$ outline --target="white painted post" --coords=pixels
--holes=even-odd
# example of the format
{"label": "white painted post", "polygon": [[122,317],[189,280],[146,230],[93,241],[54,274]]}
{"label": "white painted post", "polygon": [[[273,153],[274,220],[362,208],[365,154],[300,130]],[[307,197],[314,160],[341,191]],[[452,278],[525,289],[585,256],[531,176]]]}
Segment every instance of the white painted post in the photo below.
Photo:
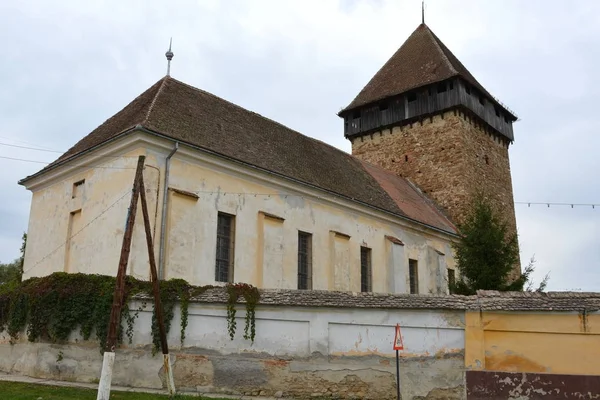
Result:
{"label": "white painted post", "polygon": [[115,352],[104,352],[101,376],[99,384],[97,396],[97,400],[109,400],[111,387],[112,375],[115,357]]}
{"label": "white painted post", "polygon": [[166,377],[167,389],[170,396],[172,396],[176,394],[176,390],[175,386],[174,381],[172,366],[170,358],[170,354],[163,354],[163,363],[165,371]]}

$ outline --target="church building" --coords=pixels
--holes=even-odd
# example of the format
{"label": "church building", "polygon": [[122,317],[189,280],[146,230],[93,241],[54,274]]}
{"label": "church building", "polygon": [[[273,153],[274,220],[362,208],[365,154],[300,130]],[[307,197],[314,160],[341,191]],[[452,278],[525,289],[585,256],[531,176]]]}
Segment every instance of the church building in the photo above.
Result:
{"label": "church building", "polygon": [[[195,285],[243,282],[264,288],[364,291],[384,293],[448,293],[448,282],[456,278],[452,243],[459,237],[456,225],[464,215],[469,197],[475,189],[483,190],[503,212],[511,227],[516,229],[507,146],[513,141],[514,114],[490,95],[424,23],[420,26],[339,115],[343,120],[343,135],[352,142],[352,155],[166,75],[45,168],[19,182],[33,193],[23,279],[59,271],[116,275],[137,158],[146,155],[144,178],[160,279],[182,278]],[[142,279],[149,279],[148,256],[140,207],[138,207],[127,273]]]}

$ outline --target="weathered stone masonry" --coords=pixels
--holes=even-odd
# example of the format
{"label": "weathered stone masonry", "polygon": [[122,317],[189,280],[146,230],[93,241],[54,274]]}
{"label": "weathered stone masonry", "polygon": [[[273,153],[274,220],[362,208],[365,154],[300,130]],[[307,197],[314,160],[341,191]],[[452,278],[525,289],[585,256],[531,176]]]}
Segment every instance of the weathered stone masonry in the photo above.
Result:
{"label": "weathered stone masonry", "polygon": [[516,222],[508,150],[508,142],[491,133],[475,120],[458,110],[452,110],[406,125],[381,130],[352,140],[352,154],[363,160],[379,166],[411,180],[442,207],[444,208],[455,222],[460,223],[468,210],[470,198],[476,191],[481,190],[490,199],[495,210],[499,212],[512,230],[516,233]]}

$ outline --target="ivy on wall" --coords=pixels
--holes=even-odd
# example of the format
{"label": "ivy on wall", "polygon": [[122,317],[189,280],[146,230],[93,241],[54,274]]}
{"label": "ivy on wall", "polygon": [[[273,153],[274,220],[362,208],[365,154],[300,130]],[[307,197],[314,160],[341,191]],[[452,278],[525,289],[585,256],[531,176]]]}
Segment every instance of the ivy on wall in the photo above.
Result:
{"label": "ivy on wall", "polygon": [[[116,278],[102,275],[55,273],[46,277],[29,279],[17,285],[0,286],[0,332],[7,331],[13,344],[24,331],[29,341],[46,340],[54,342],[64,342],[78,329],[84,340],[89,340],[93,332],[103,352],[105,344]],[[174,314],[175,304],[180,303],[181,321],[180,329],[181,343],[183,347],[188,320],[188,312],[190,299],[201,294],[214,286],[193,286],[180,278],[160,282],[160,294],[163,307],[166,331],[169,332]],[[244,339],[254,341],[255,335],[255,308],[260,297],[257,288],[247,284],[228,284],[227,289],[228,297],[227,308],[228,334],[233,341],[236,329],[236,305],[240,297],[244,298],[246,305],[246,311]],[[134,331],[134,323],[145,303],[135,310],[131,310],[130,303],[135,295],[152,294],[152,283],[127,276],[126,281],[124,303],[122,309],[119,343],[123,342],[123,333],[132,342]],[[160,350],[160,338],[155,314],[153,311],[152,328],[154,351]]]}

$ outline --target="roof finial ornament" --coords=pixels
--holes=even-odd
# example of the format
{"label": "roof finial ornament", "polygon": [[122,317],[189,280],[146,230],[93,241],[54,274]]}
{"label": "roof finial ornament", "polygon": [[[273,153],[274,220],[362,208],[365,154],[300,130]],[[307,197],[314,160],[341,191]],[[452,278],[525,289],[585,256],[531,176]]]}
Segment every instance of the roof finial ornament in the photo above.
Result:
{"label": "roof finial ornament", "polygon": [[422,24],[425,24],[425,10],[424,12],[425,6],[425,0],[422,0]]}
{"label": "roof finial ornament", "polygon": [[168,61],[167,72],[167,76],[170,76],[170,69],[171,61],[174,55],[174,54],[171,49],[172,43],[172,37],[170,40],[169,48],[165,55]]}

